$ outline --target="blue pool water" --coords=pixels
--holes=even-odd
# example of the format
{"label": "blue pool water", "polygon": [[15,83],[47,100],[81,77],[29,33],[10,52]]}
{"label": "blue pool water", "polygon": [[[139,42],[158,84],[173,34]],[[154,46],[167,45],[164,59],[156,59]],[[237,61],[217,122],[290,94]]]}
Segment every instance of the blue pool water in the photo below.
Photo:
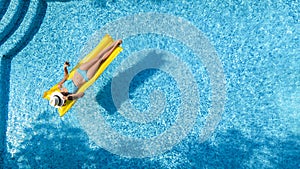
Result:
{"label": "blue pool water", "polygon": [[[4,0],[0,2],[0,19],[1,89],[0,168],[290,168],[300,168],[300,42],[300,5],[299,1],[278,1],[250,2],[241,0],[233,1],[212,1],[124,0],[91,0],[87,1],[67,0],[34,0],[30,1]],[[90,51],[92,50],[107,32],[115,39],[123,38],[122,51],[95,83],[64,117],[59,117],[57,111],[42,97],[44,92],[59,81],[63,75],[62,65],[67,59],[73,66]]]}

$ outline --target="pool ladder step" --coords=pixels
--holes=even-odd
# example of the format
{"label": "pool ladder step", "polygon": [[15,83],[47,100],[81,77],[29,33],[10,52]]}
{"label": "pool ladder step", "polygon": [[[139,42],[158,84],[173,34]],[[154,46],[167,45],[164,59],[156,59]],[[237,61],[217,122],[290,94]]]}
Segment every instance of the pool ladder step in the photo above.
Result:
{"label": "pool ladder step", "polygon": [[[39,0],[12,0],[9,5],[7,10],[1,21],[0,30],[0,58],[4,55],[7,57],[12,57],[15,55],[27,45],[33,36],[37,32],[35,28],[41,25],[35,25],[37,20],[40,20],[38,14],[43,10],[47,8],[40,4],[46,2]],[[43,15],[41,19],[43,19]]]}
{"label": "pool ladder step", "polygon": [[1,20],[3,16],[6,12],[10,3],[10,0],[1,0],[0,3],[0,22],[1,24]]}
{"label": "pool ladder step", "polygon": [[27,11],[30,1],[16,0],[12,0],[9,5],[0,23],[0,45],[2,45],[18,28],[23,20],[24,17]]}

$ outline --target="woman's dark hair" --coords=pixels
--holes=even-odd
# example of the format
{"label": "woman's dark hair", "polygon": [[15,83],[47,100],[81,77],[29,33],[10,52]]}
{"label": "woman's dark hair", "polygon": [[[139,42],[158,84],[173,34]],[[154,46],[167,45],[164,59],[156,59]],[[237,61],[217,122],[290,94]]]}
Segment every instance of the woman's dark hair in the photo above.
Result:
{"label": "woman's dark hair", "polygon": [[65,96],[69,95],[71,93],[65,92],[61,92],[62,95]]}
{"label": "woman's dark hair", "polygon": [[67,96],[67,101],[68,100],[74,100],[73,96],[68,96],[68,95],[72,93],[65,92],[61,92],[61,93],[63,96]]}
{"label": "woman's dark hair", "polygon": [[73,96],[68,96],[68,95],[72,93],[65,92],[61,92],[61,93],[63,96],[67,96],[67,101],[68,100],[74,100]]}
{"label": "woman's dark hair", "polygon": [[70,100],[74,100],[73,96],[68,96],[67,99]]}

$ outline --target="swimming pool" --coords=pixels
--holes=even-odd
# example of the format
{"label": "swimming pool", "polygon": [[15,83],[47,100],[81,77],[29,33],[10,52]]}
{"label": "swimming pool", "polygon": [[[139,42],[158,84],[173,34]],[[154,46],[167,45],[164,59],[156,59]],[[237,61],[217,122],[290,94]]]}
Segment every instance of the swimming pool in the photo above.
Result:
{"label": "swimming pool", "polygon": [[[282,2],[212,1],[189,2],[185,1],[137,0],[133,1],[121,0],[91,0],[86,2],[67,0],[30,1],[6,0],[0,2],[1,34],[1,65],[1,148],[1,168],[8,168],[299,168],[300,140],[299,106],[300,100],[299,2],[295,1]],[[62,68],[64,61],[69,60],[73,66],[96,45],[105,33],[110,33],[114,39],[123,38],[123,50],[97,81],[65,116],[61,118],[53,108],[42,97],[43,93],[62,78]]]}

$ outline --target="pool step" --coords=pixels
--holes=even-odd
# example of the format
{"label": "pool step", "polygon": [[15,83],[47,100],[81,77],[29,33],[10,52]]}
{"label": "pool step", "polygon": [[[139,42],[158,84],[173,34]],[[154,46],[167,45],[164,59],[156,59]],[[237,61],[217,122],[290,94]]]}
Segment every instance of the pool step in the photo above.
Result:
{"label": "pool step", "polygon": [[28,9],[28,8],[30,1],[24,0],[12,0],[9,5],[5,13],[5,14],[1,20],[0,25],[0,46],[16,31],[22,22],[25,15]]}
{"label": "pool step", "polygon": [[0,46],[1,56],[5,55],[7,57],[12,57],[15,55],[25,47],[33,37],[39,28],[41,24],[45,14],[46,10],[46,3],[45,1],[37,0],[31,0],[27,12],[23,19],[22,18],[23,22],[19,25],[17,30],[8,39]]}
{"label": "pool step", "polygon": [[10,3],[10,0],[1,0],[0,3],[0,22],[1,24],[1,20],[4,15],[6,12]]}
{"label": "pool step", "polygon": [[[0,118],[0,168],[5,168],[4,165],[6,157],[6,146],[7,148],[6,141],[7,121],[8,115],[9,89],[10,83],[9,85],[9,80],[2,80],[0,84],[0,111],[1,109]],[[0,77],[0,78],[9,79],[10,77],[9,72],[10,74],[11,66],[11,60],[3,58],[1,58]]]}

